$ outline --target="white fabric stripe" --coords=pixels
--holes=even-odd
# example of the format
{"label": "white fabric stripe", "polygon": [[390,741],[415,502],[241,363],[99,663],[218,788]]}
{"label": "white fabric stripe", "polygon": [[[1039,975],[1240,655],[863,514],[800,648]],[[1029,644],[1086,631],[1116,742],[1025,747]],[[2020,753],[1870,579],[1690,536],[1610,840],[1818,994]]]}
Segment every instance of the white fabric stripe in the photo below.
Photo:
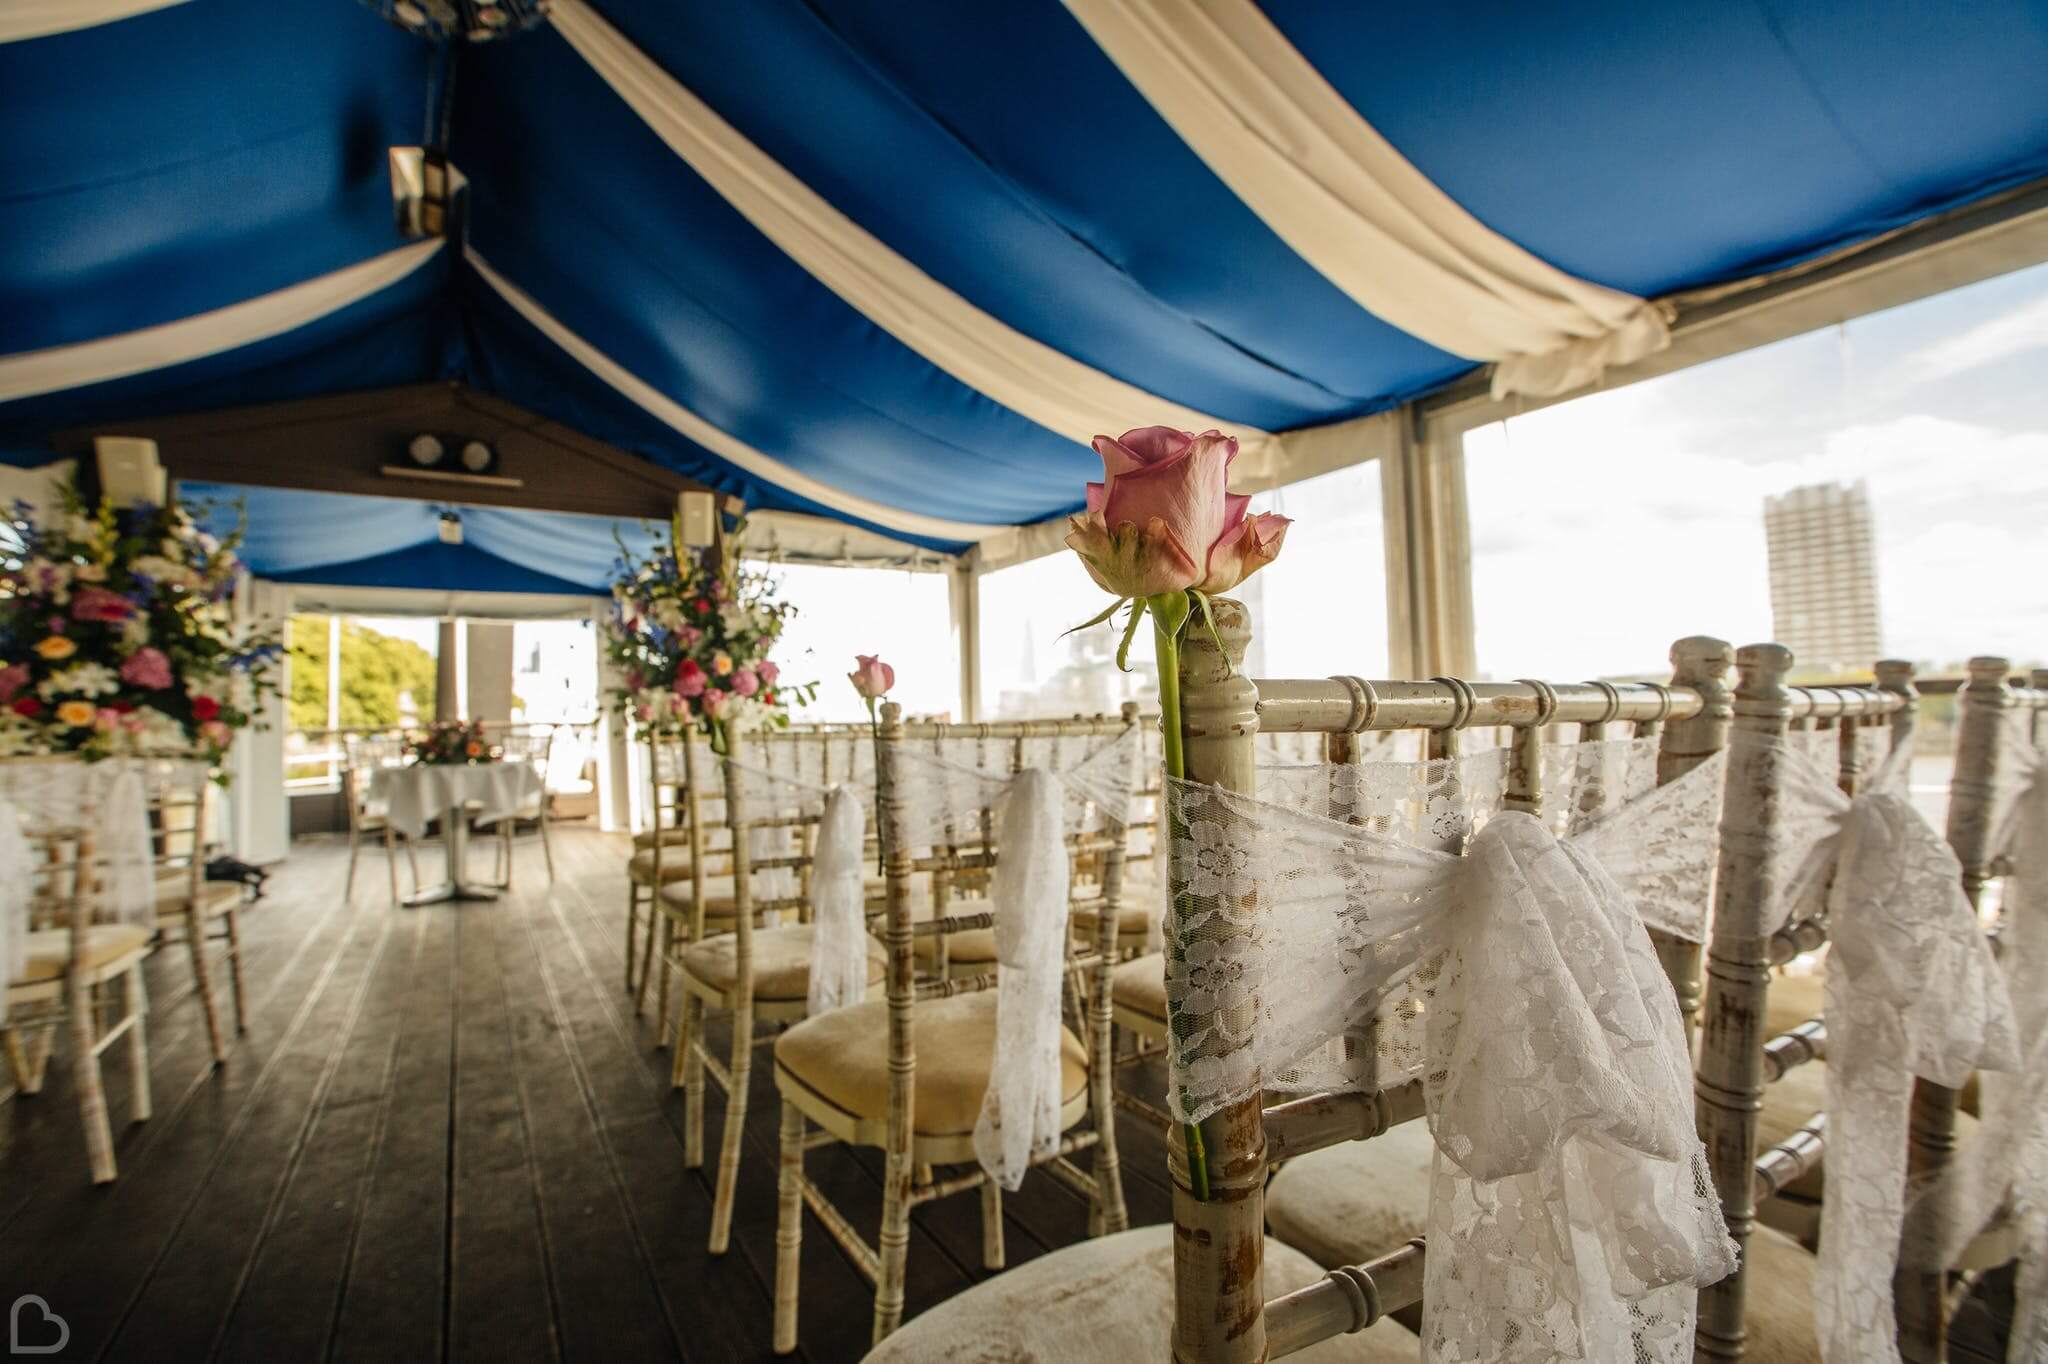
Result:
{"label": "white fabric stripe", "polygon": [[937,281],[839,211],[754,145],[580,0],[558,0],[549,13],[558,31],[672,150],[771,241],[847,303],[955,379],[1050,430],[1086,445],[1097,434],[1116,434],[1135,425],[1164,424],[1195,431],[1214,428],[1237,434],[1243,449],[1252,452],[1275,439],[1267,433],[1190,409],[1114,378],[1006,325]]}
{"label": "white fabric stripe", "polygon": [[466,259],[503,299],[559,347],[633,403],[693,441],[756,476],[830,509],[903,533],[944,540],[973,541],[1009,532],[1010,527],[926,517],[847,493],[796,470],[718,428],[619,365],[547,312],[540,304],[494,270],[473,247],[465,247]]}
{"label": "white fabric stripe", "polygon": [[0,42],[18,41],[105,24],[182,3],[187,0],[4,0],[0,5]]}
{"label": "white fabric stripe", "polygon": [[0,356],[0,402],[87,385],[184,363],[277,336],[326,316],[393,285],[413,273],[441,248],[441,240],[435,239],[403,247],[340,270],[245,301],[159,325],[84,342]]}
{"label": "white fabric stripe", "polygon": [[1591,382],[1604,369],[1662,349],[1669,343],[1666,317],[1656,304],[1563,273],[1485,226],[1438,188],[1359,115],[1250,0],[1066,0],[1070,9],[1108,56],[1209,168],[1306,261],[1375,316],[1462,357],[1501,362],[1493,377],[1494,393],[1555,394]]}

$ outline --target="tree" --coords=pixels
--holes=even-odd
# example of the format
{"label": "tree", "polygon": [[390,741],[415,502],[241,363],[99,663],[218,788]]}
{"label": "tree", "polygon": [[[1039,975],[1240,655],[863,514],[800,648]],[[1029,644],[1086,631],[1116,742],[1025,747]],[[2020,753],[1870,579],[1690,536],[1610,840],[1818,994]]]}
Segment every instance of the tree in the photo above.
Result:
{"label": "tree", "polygon": [[[339,723],[344,728],[383,728],[434,719],[437,667],[433,654],[414,643],[344,620],[342,624]],[[325,729],[328,724],[329,617],[294,616],[288,636],[291,656],[289,702],[292,727],[301,730]]]}

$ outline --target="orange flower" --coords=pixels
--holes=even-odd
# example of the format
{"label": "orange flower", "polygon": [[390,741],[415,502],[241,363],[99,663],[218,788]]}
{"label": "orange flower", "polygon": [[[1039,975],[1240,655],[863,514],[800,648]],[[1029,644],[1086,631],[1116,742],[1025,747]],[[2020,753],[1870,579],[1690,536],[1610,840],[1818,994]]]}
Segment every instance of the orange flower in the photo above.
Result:
{"label": "orange flower", "polygon": [[39,656],[48,661],[60,661],[70,657],[77,652],[78,645],[67,637],[60,635],[51,635],[38,642],[34,647]]}

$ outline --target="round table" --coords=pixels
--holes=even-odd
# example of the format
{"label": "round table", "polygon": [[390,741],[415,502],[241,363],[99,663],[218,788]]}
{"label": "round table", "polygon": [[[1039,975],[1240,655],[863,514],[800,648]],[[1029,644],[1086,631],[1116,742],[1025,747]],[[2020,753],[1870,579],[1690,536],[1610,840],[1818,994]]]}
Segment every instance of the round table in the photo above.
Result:
{"label": "round table", "polygon": [[409,907],[453,901],[485,901],[497,898],[496,889],[466,880],[466,857],[470,817],[483,824],[510,817],[543,795],[541,777],[532,763],[524,760],[442,764],[422,763],[376,769],[371,778],[370,797],[385,804],[390,828],[411,838],[420,838],[433,818],[442,819],[448,878],[442,884],[417,890],[402,901]]}

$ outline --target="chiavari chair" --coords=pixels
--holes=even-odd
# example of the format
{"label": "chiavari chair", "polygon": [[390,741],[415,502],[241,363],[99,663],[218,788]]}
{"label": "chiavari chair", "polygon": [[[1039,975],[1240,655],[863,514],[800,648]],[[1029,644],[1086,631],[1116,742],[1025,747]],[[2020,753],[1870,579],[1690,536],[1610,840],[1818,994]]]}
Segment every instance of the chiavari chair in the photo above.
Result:
{"label": "chiavari chair", "polygon": [[[25,1095],[41,1092],[57,1029],[67,1029],[92,1180],[97,1184],[112,1182],[118,1175],[100,1060],[105,1050],[123,1037],[127,1038],[132,1088],[131,1121],[146,1121],[152,1113],[146,1033],[147,998],[141,966],[149,950],[150,929],[134,923],[98,921],[103,885],[92,828],[44,826],[28,828],[23,844],[27,865],[8,869],[26,882],[29,916],[14,978],[8,982],[0,1022],[0,1050],[4,1050],[17,1086]],[[123,1013],[101,1026],[100,995],[118,983]]]}
{"label": "chiavari chair", "polygon": [[392,735],[350,735],[345,739],[342,790],[348,822],[349,859],[344,888],[344,900],[351,895],[361,842],[366,837],[378,837],[384,845],[392,903],[400,900],[396,844],[403,840],[416,891],[421,885],[416,855],[412,840],[396,832],[389,823],[387,803],[370,795],[372,775],[381,767],[398,765],[403,759],[403,740]]}
{"label": "chiavari chair", "polygon": [[536,827],[550,881],[555,880],[555,869],[548,827],[548,815],[551,796],[546,779],[550,758],[561,730],[553,726],[539,727],[529,726],[506,731],[500,738],[504,761],[531,765],[540,780],[533,794],[518,809],[496,821],[500,837],[496,854],[497,866],[496,885],[507,890],[512,886],[514,834],[520,821],[532,821]]}
{"label": "chiavari chair", "polygon": [[187,950],[215,1062],[227,1060],[227,1043],[210,949],[218,944],[227,967],[236,1034],[246,1033],[245,987],[239,915],[246,898],[241,884],[206,880],[208,806],[204,773],[182,771],[157,783],[149,799],[156,853],[155,925],[158,939],[167,946],[183,943]]}
{"label": "chiavari chair", "polygon": [[634,837],[634,850],[628,859],[625,970],[627,991],[634,994],[636,1014],[643,1011],[658,952],[660,985],[657,1037],[666,1038],[670,961],[673,954],[676,900],[686,907],[706,898],[706,880],[726,868],[724,850],[714,851],[711,802],[705,795],[706,783],[715,780],[704,744],[693,735],[668,735],[648,728],[643,735],[647,746],[648,828]]}
{"label": "chiavari chair", "polygon": [[[815,924],[810,920],[806,878],[810,870],[821,813],[784,813],[771,805],[760,809],[748,798],[750,762],[781,768],[774,754],[804,747],[825,748],[815,733],[733,736],[731,753],[723,763],[726,821],[732,833],[734,897],[729,930],[710,932],[717,921],[694,923],[674,962],[681,991],[671,1083],[685,1091],[685,1167],[698,1169],[703,1161],[703,1123],[706,1072],[727,1095],[708,1249],[714,1255],[727,1250],[758,1024],[777,1027],[807,1018]],[[711,1055],[704,1027],[710,1012],[728,1013],[731,1021],[730,1060],[723,1066]],[[795,852],[755,857],[750,836],[754,830],[778,831],[797,840]],[[868,938],[868,986],[882,981],[886,957],[880,943]],[[757,894],[756,875],[780,872],[790,884]],[[756,919],[794,914],[803,921],[759,926]]]}
{"label": "chiavari chair", "polygon": [[[924,1203],[977,1188],[981,1194],[984,1264],[997,1269],[1003,1262],[1001,1190],[984,1168],[941,1177],[933,1169],[977,1161],[973,1133],[982,1102],[1005,1058],[997,1054],[998,973],[919,980],[915,939],[992,928],[1001,909],[952,915],[938,891],[932,918],[913,919],[913,879],[995,869],[1000,859],[1023,851],[996,846],[989,821],[950,829],[940,846],[913,846],[901,830],[908,806],[900,756],[908,746],[937,738],[1013,743],[1012,773],[1027,767],[1027,745],[1060,737],[1113,741],[1131,730],[1127,717],[1079,721],[1027,721],[988,725],[906,724],[896,703],[885,704],[877,742],[877,801],[886,883],[887,996],[796,1023],[776,1040],[775,1077],[782,1100],[774,1348],[784,1354],[796,1348],[802,1214],[806,1205],[875,1288],[874,1337],[878,1342],[898,1328],[902,1316],[910,1212]],[[1119,810],[1102,833],[1066,831],[1067,856],[1103,855],[1098,937],[1086,957],[1076,957],[1067,939],[1065,982],[1084,970],[1090,977],[1086,1038],[1059,1024],[1059,1143],[1030,1164],[1073,1188],[1089,1201],[1091,1234],[1118,1233],[1126,1224],[1109,1085],[1109,982],[1124,836]],[[884,1206],[878,1239],[870,1244],[804,1173],[804,1152],[832,1142],[879,1147],[885,1152]],[[1092,1147],[1091,1169],[1084,1172],[1069,1158]]]}

